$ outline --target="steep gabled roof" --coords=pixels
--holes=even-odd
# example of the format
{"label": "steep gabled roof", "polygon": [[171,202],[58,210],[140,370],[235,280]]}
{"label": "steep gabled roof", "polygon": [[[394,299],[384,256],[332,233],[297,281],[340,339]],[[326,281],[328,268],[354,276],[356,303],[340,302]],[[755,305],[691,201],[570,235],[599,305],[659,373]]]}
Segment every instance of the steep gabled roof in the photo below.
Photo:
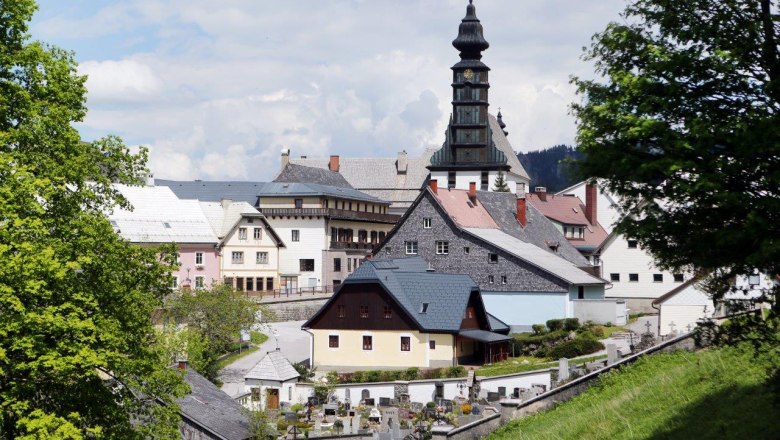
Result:
{"label": "steep gabled roof", "polygon": [[245,202],[230,202],[224,201],[220,203],[216,202],[200,202],[201,209],[210,223],[219,240],[220,245],[227,239],[243,218],[251,218],[259,220],[263,225],[270,236],[279,247],[286,247],[281,239],[273,228],[268,222],[265,216],[252,206]]}
{"label": "steep gabled roof", "polygon": [[[456,333],[460,331],[460,326],[472,293],[481,301],[478,287],[469,275],[431,272],[427,271],[427,265],[421,257],[407,258],[369,260],[365,262],[345,280],[331,299],[321,310],[302,326],[306,328],[333,302],[341,290],[347,286],[356,284],[373,283],[379,284],[416,324],[421,331],[430,331]],[[491,321],[486,315],[484,320],[501,328],[500,321],[496,320]]]}
{"label": "steep gabled roof", "polygon": [[193,200],[181,200],[167,187],[153,187],[149,186],[139,187],[116,184],[114,188],[118,190],[132,206],[132,210],[117,208],[107,216],[121,237],[135,243],[181,243],[216,244],[218,240],[197,202]]}
{"label": "steep gabled roof", "polygon": [[353,188],[344,177],[339,173],[330,171],[330,170],[317,167],[305,166],[292,163],[288,163],[280,172],[273,181],[275,182],[298,183],[313,183],[337,187],[348,188]]}
{"label": "steep gabled roof", "polygon": [[513,237],[497,229],[468,228],[464,230],[474,236],[493,245],[538,268],[571,284],[582,285],[605,285],[606,281],[591,275],[569,262],[548,251],[543,250],[536,246]]}
{"label": "steep gabled roof", "polygon": [[270,351],[254,366],[245,374],[245,379],[252,379],[274,381],[283,382],[300,377],[299,373],[295,369],[289,361],[282,355],[280,351]]}
{"label": "steep gabled roof", "polygon": [[230,440],[243,440],[251,438],[249,421],[243,407],[237,402],[205,378],[188,367],[185,372],[184,379],[190,387],[190,393],[177,400],[181,414],[215,438]]}
{"label": "steep gabled roof", "polygon": [[495,116],[488,114],[488,118],[491,128],[493,141],[497,149],[503,152],[507,159],[507,163],[510,167],[510,173],[523,178],[526,180],[530,180],[529,175],[520,162],[512,146],[504,132],[504,131],[500,126]]}
{"label": "steep gabled roof", "polygon": [[578,197],[569,195],[558,195],[548,194],[542,199],[537,193],[530,193],[526,195],[528,202],[532,205],[547,217],[555,221],[564,225],[579,225],[585,227],[584,238],[573,242],[574,247],[589,247],[594,249],[599,247],[606,239],[608,235],[606,231],[599,223],[593,224],[588,220],[585,214],[585,205]]}

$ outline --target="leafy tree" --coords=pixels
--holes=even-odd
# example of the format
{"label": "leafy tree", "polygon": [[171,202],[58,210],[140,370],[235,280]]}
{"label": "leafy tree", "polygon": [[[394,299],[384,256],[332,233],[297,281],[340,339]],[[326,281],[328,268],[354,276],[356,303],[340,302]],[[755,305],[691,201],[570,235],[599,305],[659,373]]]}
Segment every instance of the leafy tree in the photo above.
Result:
{"label": "leafy tree", "polygon": [[506,182],[505,176],[503,172],[499,171],[499,172],[494,183],[494,192],[510,192],[510,188]]}
{"label": "leafy tree", "polygon": [[247,410],[249,422],[249,431],[253,439],[261,440],[276,439],[278,436],[278,432],[274,424],[270,422],[268,415],[263,411],[251,411]]}
{"label": "leafy tree", "polygon": [[266,317],[269,313],[266,308],[246,297],[243,293],[233,290],[230,286],[219,284],[208,289],[184,290],[178,292],[168,300],[168,307],[172,316],[179,322],[186,324],[185,332],[190,366],[213,382],[217,380],[218,371],[217,362],[221,356],[235,349],[242,330],[249,330],[259,312]]}
{"label": "leafy tree", "polygon": [[[626,213],[617,230],[638,240],[642,246],[652,252],[662,267],[670,269],[690,268],[708,273],[723,281],[756,269],[775,277],[780,273],[780,64],[778,3],[774,0],[635,0],[626,8],[622,22],[609,24],[603,32],[596,34],[584,58],[595,63],[597,80],[573,79],[584,101],[572,107],[578,120],[578,142],[586,157],[579,165],[582,176],[602,178],[608,189],[619,196],[620,208]],[[778,341],[776,319],[757,326],[763,337]],[[774,318],[778,313],[777,287],[763,298],[773,304]],[[722,298],[732,284],[716,282],[715,300]]]}
{"label": "leafy tree", "polygon": [[114,206],[127,204],[111,186],[112,181],[134,184],[145,169],[146,152],[133,156],[118,138],[111,137],[92,143],[84,143],[72,125],[85,117],[85,77],[79,76],[71,53],[30,39],[27,26],[36,7],[33,0],[6,0],[0,3],[0,308],[0,438],[7,439],[108,437],[112,438],[176,438],[178,410],[174,400],[187,389],[179,374],[159,360],[150,315],[161,303],[170,269],[171,255],[152,249],[142,249],[118,238],[104,214]]}

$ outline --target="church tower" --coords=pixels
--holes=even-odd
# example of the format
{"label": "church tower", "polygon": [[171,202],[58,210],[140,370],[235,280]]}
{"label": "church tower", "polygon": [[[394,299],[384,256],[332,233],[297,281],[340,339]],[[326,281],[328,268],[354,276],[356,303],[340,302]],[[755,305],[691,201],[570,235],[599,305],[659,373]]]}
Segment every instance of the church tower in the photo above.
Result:
{"label": "church tower", "polygon": [[459,27],[458,37],[451,43],[460,53],[460,61],[453,66],[452,96],[452,111],[443,147],[434,154],[428,167],[431,172],[431,180],[438,180],[439,187],[468,189],[471,182],[475,183],[484,190],[492,189],[492,184],[499,173],[507,174],[511,169],[505,152],[496,147],[488,113],[489,103],[489,67],[482,62],[482,54],[489,46],[483,35],[483,28],[476,14],[475,7],[470,0],[466,14]]}

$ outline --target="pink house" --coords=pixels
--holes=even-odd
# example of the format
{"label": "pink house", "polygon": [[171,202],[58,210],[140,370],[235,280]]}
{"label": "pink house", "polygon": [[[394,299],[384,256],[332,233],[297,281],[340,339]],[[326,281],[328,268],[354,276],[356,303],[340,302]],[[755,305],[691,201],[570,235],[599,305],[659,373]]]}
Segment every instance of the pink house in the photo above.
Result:
{"label": "pink house", "polygon": [[132,210],[117,209],[108,216],[117,234],[138,245],[157,245],[167,243],[177,244],[179,251],[179,269],[172,274],[172,286],[177,287],[207,287],[220,279],[220,272],[217,247],[219,241],[203,213],[197,200],[181,200],[167,187],[157,187],[153,186],[135,187],[116,184],[115,188],[134,206]]}

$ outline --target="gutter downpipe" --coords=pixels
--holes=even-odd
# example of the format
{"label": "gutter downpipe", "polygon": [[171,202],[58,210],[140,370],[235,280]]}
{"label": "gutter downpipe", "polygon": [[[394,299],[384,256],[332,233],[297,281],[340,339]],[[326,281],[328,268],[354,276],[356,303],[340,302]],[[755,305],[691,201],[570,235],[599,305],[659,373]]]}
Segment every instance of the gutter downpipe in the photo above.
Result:
{"label": "gutter downpipe", "polygon": [[310,349],[309,368],[312,369],[314,365],[314,360],[313,356],[314,352],[313,351],[313,347],[314,343],[313,342],[314,338],[314,334],[309,331],[309,329],[301,327],[303,328],[300,329],[307,333],[311,336],[310,341]]}
{"label": "gutter downpipe", "polygon": [[657,336],[659,338],[661,338],[660,332],[661,324],[661,315],[660,304],[657,308],[654,303],[655,302],[651,302],[651,307],[657,310],[658,312],[658,317]]}

